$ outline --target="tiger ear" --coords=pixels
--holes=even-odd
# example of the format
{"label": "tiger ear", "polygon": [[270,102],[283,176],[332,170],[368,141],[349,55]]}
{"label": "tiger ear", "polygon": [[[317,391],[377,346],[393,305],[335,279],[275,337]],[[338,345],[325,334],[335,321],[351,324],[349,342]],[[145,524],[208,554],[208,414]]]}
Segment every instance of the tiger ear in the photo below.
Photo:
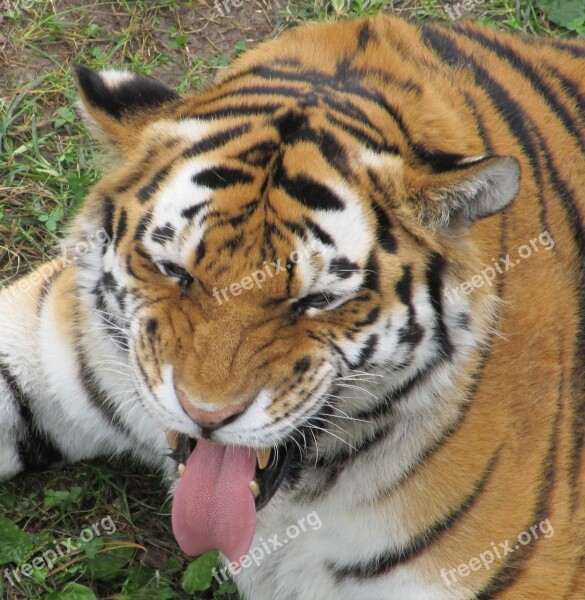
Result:
{"label": "tiger ear", "polygon": [[431,175],[427,173],[424,177],[418,177],[418,184],[414,184],[418,189],[414,196],[414,208],[420,220],[432,230],[447,230],[451,232],[467,228],[477,220],[491,216],[501,211],[511,204],[518,192],[520,179],[520,169],[518,161],[511,157],[490,157],[468,158],[456,157],[451,162],[443,160]]}
{"label": "tiger ear", "polygon": [[80,65],[75,65],[74,70],[80,95],[77,105],[84,120],[96,138],[112,150],[123,153],[127,149],[131,149],[142,129],[151,122],[164,106],[178,99],[178,94],[158,81],[123,71],[109,71],[97,72]]}

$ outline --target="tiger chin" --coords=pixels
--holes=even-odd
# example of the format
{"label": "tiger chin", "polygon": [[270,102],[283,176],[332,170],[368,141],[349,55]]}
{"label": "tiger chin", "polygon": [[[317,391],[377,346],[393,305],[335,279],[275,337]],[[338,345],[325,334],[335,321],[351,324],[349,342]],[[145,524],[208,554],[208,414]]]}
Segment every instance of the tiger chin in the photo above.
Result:
{"label": "tiger chin", "polygon": [[[6,288],[0,297],[0,478],[89,458],[129,452],[160,469],[174,489],[173,528],[181,549],[192,556],[217,547],[231,564],[242,597],[255,600],[585,599],[585,280],[583,270],[585,251],[585,44],[515,37],[466,23],[449,28],[382,17],[302,27],[247,53],[205,90],[180,96],[160,83],[125,72],[76,69],[80,113],[108,155],[108,168],[73,221],[66,254]],[[259,548],[265,548],[261,561],[241,557]],[[311,514],[321,526],[301,528]]]}

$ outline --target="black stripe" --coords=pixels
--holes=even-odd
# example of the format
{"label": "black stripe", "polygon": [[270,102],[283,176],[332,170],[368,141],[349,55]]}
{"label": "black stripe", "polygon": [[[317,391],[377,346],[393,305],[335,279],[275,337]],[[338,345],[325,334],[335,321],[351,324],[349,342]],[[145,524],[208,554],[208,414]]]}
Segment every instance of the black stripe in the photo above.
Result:
{"label": "black stripe", "polygon": [[432,545],[453,526],[465,517],[485,491],[491,475],[494,471],[500,456],[501,446],[493,454],[479,479],[475,483],[472,490],[455,509],[429,526],[422,532],[412,537],[407,546],[397,550],[391,550],[374,558],[366,563],[360,563],[341,567],[333,563],[329,565],[333,575],[338,583],[348,578],[361,579],[367,579],[387,574],[395,567],[408,562],[418,556]]}
{"label": "black stripe", "polygon": [[[339,101],[329,96],[326,101],[326,105],[327,109],[332,110],[366,127],[378,135],[381,140],[384,140],[383,145],[379,148],[381,149],[385,148],[385,136],[383,131],[375,125],[366,112],[354,104],[345,97]],[[394,146],[390,146],[389,149],[394,148]]]}
{"label": "black stripe", "polygon": [[309,356],[304,356],[304,357],[296,361],[293,367],[293,372],[297,375],[302,374],[309,370],[311,364],[311,360]]}
{"label": "black stripe", "polygon": [[[155,265],[153,261],[153,257],[149,253],[145,251],[139,246],[134,249],[135,254],[139,256],[146,261],[140,265],[145,269],[156,275],[160,275],[160,271]],[[130,253],[129,257],[132,256]],[[144,281],[143,279],[140,280]]]}
{"label": "black stripe", "polygon": [[[413,313],[409,308],[409,319],[407,323],[398,330],[398,344],[405,344],[411,346],[409,352],[411,353],[414,348],[419,345],[424,337],[424,329],[415,321]],[[410,354],[408,358],[401,362],[400,366],[404,368],[412,362],[414,355]]]}
{"label": "black stripe", "polygon": [[118,348],[127,352],[129,351],[129,340],[124,327],[110,311],[105,300],[104,289],[112,293],[115,297],[119,305],[123,306],[125,289],[120,289],[111,273],[104,273],[103,277],[96,285],[92,291],[95,301],[95,307],[97,310],[97,317],[101,319],[102,325],[107,333],[107,337],[112,340]]}
{"label": "black stripe", "polygon": [[285,173],[278,183],[290,197],[309,209],[314,210],[343,211],[345,207],[343,200],[336,195],[330,188],[304,175],[299,175],[292,177],[288,177]]}
{"label": "black stripe", "polygon": [[395,253],[397,250],[397,242],[395,237],[392,233],[392,224],[387,214],[381,206],[377,202],[372,202],[372,207],[376,220],[376,237],[379,243],[384,250],[389,253]]}
{"label": "black stripe", "polygon": [[367,339],[364,345],[361,349],[356,362],[352,364],[351,369],[358,369],[363,367],[375,352],[378,344],[379,338],[378,334],[371,334]]}
{"label": "black stripe", "polygon": [[[98,376],[89,364],[83,345],[81,334],[78,329],[75,344],[78,368],[78,373],[79,379],[86,397],[91,405],[99,411],[109,425],[125,435],[131,435],[131,432],[119,417],[115,408],[99,383]],[[75,317],[77,324],[79,321],[79,313],[77,308]]]}
{"label": "black stripe", "polygon": [[469,93],[464,92],[465,102],[472,114],[478,129],[484,148],[482,155],[490,155],[494,154],[493,144],[491,140],[491,135],[486,126],[483,117],[479,112],[478,108],[474,100]]}
{"label": "black stripe", "polygon": [[322,155],[332,168],[346,178],[353,178],[353,175],[345,147],[340,143],[334,135],[322,129],[316,131],[307,129],[294,136],[294,143],[308,142],[316,145],[320,150]]}
{"label": "black stripe", "polygon": [[415,373],[399,386],[392,389],[385,393],[378,404],[364,409],[352,416],[358,419],[376,421],[390,414],[394,409],[394,405],[405,397],[414,387],[420,383],[424,383],[429,379],[434,376],[436,369],[444,363],[444,357],[437,355],[420,370]]}
{"label": "black stripe", "polygon": [[304,241],[306,241],[308,236],[307,235],[307,231],[299,224],[295,222],[282,219],[281,222],[284,227],[292,233],[297,236]]}
{"label": "black stripe", "polygon": [[245,134],[250,131],[250,125],[241,125],[209,136],[196,142],[182,153],[182,157],[187,159],[199,156],[200,155],[221,148],[233,140]]}
{"label": "black stripe", "polygon": [[[562,419],[562,406],[561,401],[557,400],[555,416],[550,429],[548,448],[542,464],[542,471],[538,478],[541,486],[534,513],[530,521],[526,523],[523,531],[529,531],[532,526],[545,520],[550,516],[552,495],[556,477],[555,464],[557,456],[559,443],[560,426]],[[522,546],[512,554],[510,558],[506,558],[505,564],[499,571],[495,573],[481,591],[472,600],[494,600],[503,591],[509,592],[514,583],[522,572],[522,566],[536,550],[536,542],[531,544]]]}
{"label": "black stripe", "polygon": [[64,271],[64,267],[60,265],[54,268],[53,272],[45,279],[40,290],[37,302],[37,315],[40,316],[44,308],[47,297],[56,281]]}
{"label": "black stripe", "polygon": [[197,185],[212,189],[223,189],[231,186],[248,184],[253,183],[254,177],[249,173],[241,169],[217,166],[213,168],[207,169],[198,173],[192,177],[192,182]]}
{"label": "black stripe", "polygon": [[151,237],[154,242],[163,245],[168,242],[173,240],[176,234],[176,231],[173,225],[168,221],[164,226],[160,226],[155,228],[152,232]]}
{"label": "black stripe", "polygon": [[142,241],[145,233],[152,221],[153,217],[153,213],[149,210],[140,220],[136,229],[134,236],[134,241]]}
{"label": "black stripe", "polygon": [[178,139],[174,138],[162,144],[157,139],[157,145],[153,148],[148,148],[144,156],[139,163],[139,168],[134,170],[134,172],[121,184],[116,188],[115,193],[118,194],[122,194],[126,192],[140,181],[148,168],[152,165],[153,161],[161,149],[172,149],[177,143]]}
{"label": "black stripe", "polygon": [[355,323],[354,326],[357,328],[362,328],[371,325],[376,322],[380,314],[380,308],[377,306],[370,311],[364,320]]}
{"label": "black stripe", "polygon": [[355,273],[359,273],[360,269],[358,264],[351,261],[346,257],[337,257],[331,260],[328,270],[331,273],[342,279],[346,279],[351,277]]}
{"label": "black stripe", "polygon": [[127,213],[126,208],[122,207],[116,230],[114,243],[114,247],[117,249],[121,241],[127,230]]}
{"label": "black stripe", "polygon": [[246,72],[239,73],[240,76],[247,74],[254,75],[261,78],[271,80],[278,80],[302,84],[308,84],[318,89],[329,88],[338,91],[374,101],[378,100],[377,94],[361,86],[358,81],[350,81],[329,75],[325,72],[312,69],[295,70],[289,70],[272,67],[262,66],[254,66]]}
{"label": "black stripe", "polygon": [[443,276],[446,265],[444,257],[438,253],[433,253],[427,266],[426,273],[426,281],[432,306],[437,317],[436,323],[434,329],[435,338],[440,343],[440,351],[443,355],[448,357],[452,354],[453,348],[444,319],[443,294]]}
{"label": "black stripe", "polygon": [[240,161],[245,162],[253,166],[265,168],[267,167],[273,157],[278,150],[278,144],[272,141],[263,141],[252,146],[246,150],[239,153],[236,157]]}
{"label": "black stripe", "polygon": [[557,66],[547,64],[546,66],[548,75],[557,79],[562,88],[564,93],[572,99],[575,104],[577,109],[583,118],[585,118],[585,94],[581,90],[578,83],[566,77]]}
{"label": "black stripe", "polygon": [[401,278],[397,283],[395,287],[396,292],[402,304],[406,305],[408,309],[408,319],[407,324],[398,331],[399,343],[405,343],[411,345],[413,349],[421,342],[424,337],[424,330],[416,321],[416,316],[414,306],[412,302],[413,290],[412,267],[408,265],[403,267],[403,273]]}
{"label": "black stripe", "polygon": [[105,291],[115,295],[119,290],[119,286],[117,281],[111,271],[107,271],[103,273],[100,281],[97,285]]}
{"label": "black stripe", "polygon": [[132,261],[134,257],[134,255],[129,253],[126,257],[126,270],[129,275],[133,278],[137,280],[142,282],[146,282],[146,280],[138,275],[133,266],[132,265]]}
{"label": "black stripe", "polygon": [[257,84],[255,85],[248,85],[241,87],[231,88],[223,95],[213,98],[201,106],[202,109],[208,104],[228,99],[232,99],[241,96],[249,96],[254,97],[270,95],[275,95],[287,98],[304,98],[307,91],[295,86],[277,85],[263,85]]}
{"label": "black stripe", "polygon": [[110,196],[105,196],[103,200],[104,219],[103,223],[103,227],[105,231],[106,235],[109,240],[113,240],[113,227],[115,207],[113,200]]}
{"label": "black stripe", "polygon": [[402,267],[402,276],[397,282],[395,287],[398,298],[402,303],[409,307],[411,306],[412,294],[412,266],[408,265]]}
{"label": "black stripe", "polygon": [[409,147],[415,149],[416,145],[412,140],[411,136],[410,131],[401,113],[399,108],[396,106],[390,105],[386,98],[380,97],[380,107],[384,109],[395,121],[402,134],[405,138]]}
{"label": "black stripe", "polygon": [[377,172],[370,168],[368,168],[367,171],[369,182],[372,186],[380,198],[382,202],[386,202],[388,191],[388,186],[382,182]]}
{"label": "black stripe", "polygon": [[137,196],[138,201],[143,204],[149,201],[154,194],[158,191],[160,184],[168,175],[173,166],[170,163],[157,172],[153,177],[149,183],[144,186],[138,191]]}
{"label": "black stripe", "polygon": [[542,43],[546,43],[555,47],[556,48],[569,53],[575,58],[585,58],[585,47],[583,44],[577,45],[578,41],[572,42],[555,39],[554,40],[550,39],[543,38],[541,41]]}
{"label": "black stripe", "polygon": [[555,196],[560,199],[567,216],[577,250],[577,273],[576,278],[579,291],[579,323],[575,337],[576,341],[574,351],[574,366],[572,376],[573,397],[576,403],[571,454],[571,466],[573,481],[573,487],[580,489],[582,482],[583,448],[585,440],[585,274],[582,263],[585,256],[585,232],[583,231],[582,218],[577,204],[573,201],[565,183],[561,178],[548,153],[545,158],[551,177]]}
{"label": "black stripe", "polygon": [[478,30],[466,30],[465,35],[473,39],[506,61],[513,67],[521,72],[523,76],[529,80],[537,93],[543,98],[553,114],[560,118],[568,134],[574,137],[581,150],[585,152],[585,144],[583,138],[583,123],[571,115],[554,90],[545,79],[529,61],[522,58],[520,54],[502,42],[488,37]]}
{"label": "black stripe", "polygon": [[[252,214],[244,212],[236,216],[224,219],[217,223],[217,227],[225,224],[229,224],[234,228],[238,228],[249,220]],[[209,227],[209,231],[211,231],[213,227]]]}
{"label": "black stripe", "polygon": [[86,396],[90,404],[100,412],[108,424],[120,432],[126,435],[130,435],[130,431],[120,418],[115,408],[110,401],[108,397],[99,384],[97,375],[89,365],[83,350],[79,349],[77,353],[77,357],[79,366],[79,378]]}
{"label": "black stripe", "polygon": [[433,173],[441,173],[456,169],[474,168],[477,164],[476,160],[475,162],[465,164],[460,162],[467,156],[460,154],[448,153],[433,149],[429,150],[420,144],[414,144],[413,149],[419,161],[423,162],[430,168]]}
{"label": "black stripe", "polygon": [[244,236],[242,231],[231,238],[227,240],[220,246],[219,251],[220,252],[227,250],[232,257],[242,246],[244,241]]}
{"label": "black stripe", "polygon": [[380,284],[379,265],[378,260],[376,255],[372,252],[369,257],[366,265],[365,272],[365,276],[364,281],[360,289],[368,289],[376,292],[380,292]]}
{"label": "black stripe", "polygon": [[195,264],[199,264],[204,257],[205,257],[207,248],[205,243],[204,240],[201,240],[198,245],[197,247],[195,260]]}
{"label": "black stripe", "polygon": [[47,468],[62,461],[64,457],[47,432],[39,428],[36,423],[31,408],[31,402],[6,363],[0,360],[0,374],[7,384],[12,397],[17,406],[23,424],[25,428],[21,435],[19,435],[17,450],[24,470],[29,471],[39,471]]}
{"label": "black stripe", "polygon": [[202,202],[200,203],[182,210],[181,215],[182,217],[192,221],[202,209],[208,205],[208,202]]}
{"label": "black stripe", "polygon": [[477,64],[458,47],[455,42],[446,35],[428,26],[422,25],[423,36],[427,45],[452,66],[457,66],[464,58],[465,64],[473,68],[477,85],[486,91],[496,109],[500,114],[522,147],[529,161],[539,189],[542,190],[542,180],[538,163],[539,149],[532,134],[526,126],[527,116],[520,105],[513,100],[503,87],[493,80],[487,72]]}
{"label": "black stripe", "polygon": [[373,29],[371,21],[365,20],[360,27],[358,37],[358,49],[361,51],[365,50],[365,49],[369,44],[377,41],[377,37],[375,32]]}
{"label": "black stripe", "polygon": [[267,115],[271,116],[280,109],[282,108],[282,103],[274,103],[252,104],[248,105],[242,104],[224,105],[220,108],[213,110],[201,111],[197,111],[196,116],[199,118],[212,120],[233,117],[243,117],[258,115]]}
{"label": "black stripe", "polygon": [[[482,350],[480,362],[478,367],[473,374],[471,384],[462,397],[461,407],[463,407],[457,418],[447,429],[443,431],[439,439],[431,443],[401,476],[401,482],[409,477],[431,456],[445,444],[462,425],[468,413],[478,387],[482,380],[484,370],[490,358],[495,333],[495,329],[490,332]],[[416,380],[410,380],[404,384],[403,391],[385,394],[386,403],[381,404],[373,414],[363,410],[362,415],[370,415],[363,417],[378,420],[380,415],[386,414],[400,395],[411,389]],[[432,370],[443,361],[438,361],[431,365],[431,371],[423,373],[416,377],[432,377]],[[382,494],[389,492],[394,486],[387,490],[381,490]]]}
{"label": "black stripe", "polygon": [[332,237],[315,222],[308,218],[304,218],[303,222],[306,228],[322,243],[331,247],[336,248],[336,244]]}
{"label": "black stripe", "polygon": [[348,134],[367,148],[377,152],[384,152],[388,151],[399,155],[398,148],[395,146],[387,146],[383,139],[377,139],[363,129],[357,127],[355,123],[353,124],[347,123],[332,114],[328,113],[326,115],[327,120],[333,125]]}

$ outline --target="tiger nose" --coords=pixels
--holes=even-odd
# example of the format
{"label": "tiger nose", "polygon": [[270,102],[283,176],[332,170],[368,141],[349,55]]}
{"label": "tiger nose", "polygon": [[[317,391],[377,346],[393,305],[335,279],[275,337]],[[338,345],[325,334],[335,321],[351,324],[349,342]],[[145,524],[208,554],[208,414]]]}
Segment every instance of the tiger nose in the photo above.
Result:
{"label": "tiger nose", "polygon": [[194,406],[188,399],[187,395],[179,389],[176,389],[177,396],[183,408],[189,417],[197,424],[205,430],[212,431],[230,423],[245,410],[245,407],[240,405],[232,405],[217,411],[209,411],[200,409]]}

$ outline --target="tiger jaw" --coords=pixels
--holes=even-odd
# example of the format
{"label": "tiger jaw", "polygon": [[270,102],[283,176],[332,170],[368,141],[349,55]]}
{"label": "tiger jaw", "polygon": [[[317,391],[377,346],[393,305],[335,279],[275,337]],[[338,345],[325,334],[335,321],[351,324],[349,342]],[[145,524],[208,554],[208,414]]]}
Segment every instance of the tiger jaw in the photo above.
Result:
{"label": "tiger jaw", "polygon": [[[282,484],[292,463],[295,453],[292,447],[294,442],[289,442],[274,448],[251,449],[256,455],[257,461],[254,478],[250,482],[250,490],[255,499],[256,511],[261,510],[272,498]],[[166,435],[171,451],[170,456],[177,465],[177,472],[180,478],[184,476],[186,469],[186,465],[197,444],[197,439],[170,429]]]}
{"label": "tiger jaw", "polygon": [[[276,493],[282,484],[292,463],[295,454],[292,448],[292,442],[273,448],[249,449],[256,454],[256,466],[254,478],[250,482],[250,490],[253,496],[257,511],[263,509]],[[174,431],[167,431],[167,440],[171,451],[170,456],[177,465],[177,472],[180,479],[185,474],[187,462],[197,445],[197,440],[185,434]]]}

